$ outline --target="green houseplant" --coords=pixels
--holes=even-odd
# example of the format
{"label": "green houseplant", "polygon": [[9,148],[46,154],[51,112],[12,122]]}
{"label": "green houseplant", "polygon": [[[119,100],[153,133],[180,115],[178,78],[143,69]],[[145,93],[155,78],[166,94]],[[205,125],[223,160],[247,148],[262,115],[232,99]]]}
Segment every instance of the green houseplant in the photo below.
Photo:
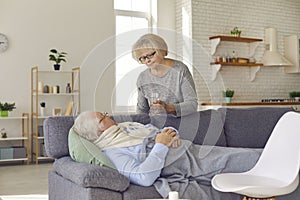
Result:
{"label": "green houseplant", "polygon": [[7,138],[7,134],[5,128],[3,128],[0,130],[1,136],[1,138]]}
{"label": "green houseplant", "polygon": [[237,28],[239,27],[233,27],[235,28],[231,30],[231,34],[236,37],[240,37],[242,31]]}
{"label": "green houseplant", "polygon": [[297,102],[298,101],[300,100],[300,91],[293,91],[289,93],[290,98],[294,98]]}
{"label": "green houseplant", "polygon": [[40,106],[43,108],[47,107],[46,106],[46,103],[44,102],[40,102]]}
{"label": "green houseplant", "polygon": [[59,51],[55,49],[51,49],[50,52],[49,57],[49,61],[53,61],[55,63],[54,66],[54,70],[59,70],[60,68],[60,63],[62,62],[66,62],[66,57],[67,53],[62,51],[60,53]]}
{"label": "green houseplant", "polygon": [[2,117],[6,117],[8,116],[8,112],[11,111],[16,108],[15,105],[15,103],[6,103],[8,102],[2,103],[0,101],[0,116]]}
{"label": "green houseplant", "polygon": [[223,96],[225,97],[226,101],[226,103],[230,103],[231,101],[231,99],[234,95],[234,90],[229,89],[225,89],[227,90],[223,91]]}

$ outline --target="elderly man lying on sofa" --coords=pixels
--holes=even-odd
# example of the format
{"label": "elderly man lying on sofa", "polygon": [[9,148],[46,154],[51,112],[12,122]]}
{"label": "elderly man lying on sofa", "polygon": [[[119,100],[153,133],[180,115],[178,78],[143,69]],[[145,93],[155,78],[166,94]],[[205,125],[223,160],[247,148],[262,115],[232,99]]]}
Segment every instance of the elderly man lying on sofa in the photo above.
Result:
{"label": "elderly man lying on sofa", "polygon": [[[210,199],[211,195],[216,199],[221,199],[218,192],[211,194],[207,194],[206,191],[202,190],[199,184],[209,185],[212,177],[216,174],[223,172],[238,172],[245,171],[253,167],[260,155],[262,151],[261,149],[237,148],[196,145],[187,140],[180,140],[178,131],[174,128],[170,127],[166,127],[160,130],[152,125],[145,125],[135,122],[127,122],[117,123],[106,114],[88,111],[80,114],[76,119],[73,128],[69,135],[69,145],[71,156],[74,160],[81,161],[78,157],[76,150],[78,143],[93,142],[108,158],[109,166],[116,169],[133,183],[142,186],[149,186],[153,184],[162,197],[166,198],[170,191],[178,191],[180,198],[199,199]],[[75,143],[73,137],[77,137],[80,139]]]}

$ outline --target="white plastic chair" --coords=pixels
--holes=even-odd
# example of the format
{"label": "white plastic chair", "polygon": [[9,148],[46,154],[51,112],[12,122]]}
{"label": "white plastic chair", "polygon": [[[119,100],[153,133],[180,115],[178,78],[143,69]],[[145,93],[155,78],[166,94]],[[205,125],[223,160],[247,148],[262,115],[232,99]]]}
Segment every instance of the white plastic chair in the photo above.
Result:
{"label": "white plastic chair", "polygon": [[299,181],[299,177],[298,177],[300,165],[300,114],[291,111],[284,114],[279,120],[273,130],[258,161],[254,167],[247,172],[239,173],[225,173],[214,176],[211,182],[213,187],[217,190],[223,192],[232,192],[247,196],[243,198],[246,199],[247,197],[260,198],[266,198],[273,197],[274,200],[276,196],[290,193],[297,188]]}

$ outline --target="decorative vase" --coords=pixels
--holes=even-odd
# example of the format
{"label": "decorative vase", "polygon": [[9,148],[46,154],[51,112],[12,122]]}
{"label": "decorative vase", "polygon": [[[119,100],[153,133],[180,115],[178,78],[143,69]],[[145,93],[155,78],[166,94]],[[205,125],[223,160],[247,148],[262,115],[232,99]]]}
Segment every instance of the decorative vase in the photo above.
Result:
{"label": "decorative vase", "polygon": [[40,107],[40,116],[45,116],[45,107]]}
{"label": "decorative vase", "polygon": [[58,64],[54,64],[54,70],[58,71],[59,69],[60,71],[60,65]]}
{"label": "decorative vase", "polygon": [[0,112],[0,116],[3,117],[8,117],[8,111],[3,110],[1,111]]}
{"label": "decorative vase", "polygon": [[300,97],[294,97],[295,101],[298,102],[300,101]]}
{"label": "decorative vase", "polygon": [[226,103],[231,103],[231,97],[225,97]]}
{"label": "decorative vase", "polygon": [[45,85],[43,89],[43,93],[49,93],[49,86],[47,85]]}

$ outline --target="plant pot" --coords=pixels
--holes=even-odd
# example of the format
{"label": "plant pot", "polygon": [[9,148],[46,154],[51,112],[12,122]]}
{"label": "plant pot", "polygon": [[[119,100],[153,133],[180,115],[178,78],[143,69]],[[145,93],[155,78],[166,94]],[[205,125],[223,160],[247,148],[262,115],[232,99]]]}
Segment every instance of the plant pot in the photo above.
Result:
{"label": "plant pot", "polygon": [[40,116],[45,116],[45,107],[40,107]]}
{"label": "plant pot", "polygon": [[225,97],[226,103],[231,103],[231,97]]}
{"label": "plant pot", "polygon": [[60,71],[60,65],[58,64],[54,64],[54,70],[58,71],[59,69]]}
{"label": "plant pot", "polygon": [[8,117],[8,111],[0,111],[0,117]]}

